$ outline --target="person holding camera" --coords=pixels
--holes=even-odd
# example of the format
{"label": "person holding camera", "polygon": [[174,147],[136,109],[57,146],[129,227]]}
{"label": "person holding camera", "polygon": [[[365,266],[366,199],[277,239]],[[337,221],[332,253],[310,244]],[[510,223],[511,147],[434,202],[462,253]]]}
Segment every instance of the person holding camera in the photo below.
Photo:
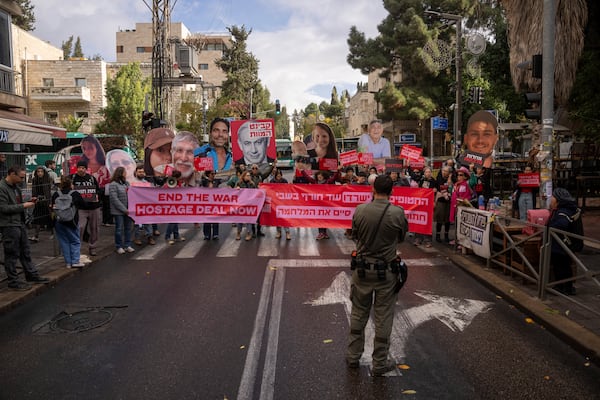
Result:
{"label": "person holding camera", "polygon": [[30,201],[24,202],[20,186],[26,180],[26,169],[22,166],[13,166],[8,169],[6,177],[0,181],[0,228],[5,258],[4,263],[9,289],[22,291],[29,290],[31,286],[27,283],[19,280],[16,264],[17,260],[21,262],[27,282],[38,283],[48,283],[49,279],[41,276],[32,261],[30,247],[25,224],[25,210],[34,207],[37,199],[33,196]]}
{"label": "person holding camera", "polygon": [[51,206],[50,202],[52,194],[51,191],[53,182],[44,167],[38,166],[34,172],[32,180],[32,196],[37,198],[36,204],[33,211],[33,217],[32,224],[34,228],[34,235],[29,239],[33,242],[39,242],[39,233],[43,226],[51,230],[53,226],[51,216]]}
{"label": "person holding camera", "polygon": [[372,359],[372,376],[380,376],[395,369],[395,362],[389,359],[389,348],[397,294],[405,280],[406,275],[399,280],[402,263],[397,254],[397,245],[403,241],[408,228],[408,224],[403,208],[391,204],[389,199],[392,192],[393,184],[389,175],[379,175],[373,183],[373,202],[358,205],[352,219],[352,234],[356,242],[356,250],[353,254],[352,267],[352,280],[350,297],[352,304],[350,327],[346,361],[349,368],[358,368],[360,359],[364,350],[365,334],[364,330],[369,318],[372,305],[374,309],[375,335]]}

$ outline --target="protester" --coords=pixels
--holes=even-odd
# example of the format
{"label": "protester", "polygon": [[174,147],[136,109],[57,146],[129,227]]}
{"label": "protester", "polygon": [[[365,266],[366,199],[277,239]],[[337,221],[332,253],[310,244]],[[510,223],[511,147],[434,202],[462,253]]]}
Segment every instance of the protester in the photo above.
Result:
{"label": "protester", "polygon": [[[517,182],[517,188],[513,195],[514,200],[518,206],[519,216],[520,221],[527,221],[527,210],[535,209],[536,202],[536,198],[538,193],[538,189],[533,187],[528,186],[524,186],[524,183],[519,179]],[[525,166],[523,173],[529,174],[533,172],[531,166]]]}
{"label": "protester", "polygon": [[23,196],[19,186],[26,180],[26,169],[21,166],[12,166],[7,171],[7,176],[0,181],[0,229],[4,251],[4,263],[9,289],[22,291],[30,289],[30,284],[19,280],[16,265],[17,259],[21,262],[27,282],[40,283],[47,283],[50,279],[40,276],[36,267],[32,264],[30,247],[25,224],[25,210],[35,207],[36,197],[27,202],[23,202]]}
{"label": "protester", "polygon": [[[256,186],[252,180],[250,171],[247,170],[242,173],[240,180],[235,187],[242,189],[242,188],[249,189],[256,189]],[[252,233],[255,224],[247,223],[246,226],[246,233],[245,240],[247,241],[251,240],[253,236]],[[242,231],[243,225],[242,223],[237,223],[237,229],[236,240],[240,240]]]}
{"label": "protester", "polygon": [[97,179],[93,176],[87,173],[88,165],[87,161],[83,160],[79,160],[77,164],[77,172],[71,176],[74,189],[78,191],[83,199],[85,204],[79,211],[79,218],[80,238],[84,242],[84,233],[87,231],[89,235],[89,255],[96,256],[96,247],[98,239],[99,229],[99,225],[101,217],[101,210],[102,204],[99,197],[100,188]]}
{"label": "protester", "polygon": [[[550,201],[551,215],[548,222],[548,227],[558,229],[564,231],[573,233],[570,229],[571,222],[575,214],[580,211],[575,200],[566,188],[554,188]],[[573,278],[572,260],[556,239],[552,239],[550,261],[556,282],[557,281],[569,279]],[[572,296],[576,294],[576,290],[573,284],[573,280],[555,285],[556,290],[564,294]]]}
{"label": "protester", "polygon": [[[136,226],[135,233],[134,243],[137,245],[142,245],[142,241],[141,238],[143,234],[145,236],[149,245],[155,245],[156,243],[153,237],[153,231],[156,226],[154,227],[150,224],[142,224]],[[143,164],[137,164],[136,167],[133,178],[129,180],[131,186],[144,187],[152,187],[152,183],[150,181],[146,180],[146,176]]]}
{"label": "protester", "polygon": [[[493,192],[491,186],[491,169],[484,167],[480,165],[473,165],[470,167],[470,171],[469,186],[473,189],[474,193],[474,199],[473,203],[478,202],[479,195],[484,197],[484,204],[487,206],[489,199],[493,196]],[[473,204],[473,206],[478,206],[478,204]]]}
{"label": "protester", "polygon": [[442,227],[444,227],[444,241],[449,244],[450,240],[449,238],[450,224],[450,210],[451,204],[450,200],[453,187],[453,183],[451,169],[449,166],[444,166],[438,174],[436,178],[438,191],[435,197],[434,220],[436,223],[436,241],[441,243],[441,235]]}
{"label": "protester", "polygon": [[[206,221],[203,225],[204,240],[219,240],[219,223],[206,223]],[[214,171],[204,171],[204,175],[201,182],[201,187],[211,188],[215,188],[219,186],[219,181],[215,179],[215,175]]]}
{"label": "protester", "polygon": [[[288,183],[287,179],[284,178],[282,172],[278,169],[270,183],[277,183],[286,184]],[[276,239],[280,239],[282,235],[282,226],[281,228],[280,226],[276,228]],[[290,228],[288,227],[284,227],[285,232],[286,236],[286,240],[291,240]]]}
{"label": "protester", "polygon": [[399,243],[403,241],[408,228],[408,223],[403,209],[390,203],[389,199],[393,188],[389,175],[379,175],[373,184],[373,202],[357,205],[352,220],[352,230],[357,244],[352,275],[352,287],[350,295],[352,306],[346,362],[349,368],[358,368],[365,344],[365,327],[368,321],[373,307],[374,313],[375,331],[372,358],[372,376],[381,376],[396,368],[396,363],[389,359],[390,336],[392,329],[397,293],[400,287],[398,278],[400,265],[400,260],[396,249]]}
{"label": "protester", "polygon": [[[67,268],[81,268],[86,265],[80,261],[81,243],[79,232],[79,219],[78,212],[74,212],[73,220],[69,221],[56,220],[55,227],[56,234]],[[79,193],[73,189],[71,177],[67,175],[63,175],[60,179],[59,190],[52,195],[52,205],[56,208],[57,199],[61,193],[66,195],[70,195],[72,203],[78,209],[84,207],[84,203],[83,199]]]}
{"label": "protester", "polygon": [[33,215],[32,224],[34,228],[34,235],[29,238],[32,242],[39,242],[39,233],[42,228],[52,230],[51,207],[51,199],[53,182],[43,166],[38,166],[34,172],[32,182],[32,196],[37,198],[35,206],[33,210]]}
{"label": "protester", "polygon": [[56,172],[55,173],[56,167],[56,163],[53,159],[49,159],[45,161],[45,165],[44,167],[49,176],[51,181],[52,181],[52,189],[56,188],[58,181],[58,176]]}
{"label": "protester", "polygon": [[229,135],[230,125],[228,120],[221,118],[214,118],[210,124],[209,143],[198,148],[194,152],[194,157],[210,157],[213,162],[213,169],[217,173],[230,170],[232,167],[232,155],[229,146]]}
{"label": "protester", "polygon": [[[418,187],[432,189],[434,193],[434,198],[438,191],[438,185],[436,179],[432,177],[432,172],[431,167],[425,167],[424,170],[423,176],[419,182]],[[424,234],[417,234],[415,238],[415,245],[419,245],[424,243],[427,248],[432,247],[432,234],[422,235]]]}
{"label": "protester", "polygon": [[[338,180],[340,176],[339,171],[334,174],[335,175],[330,175],[328,171],[319,171],[315,174],[314,183],[321,184],[334,184]],[[324,239],[328,239],[330,238],[328,234],[327,228],[318,228],[318,234],[316,238],[317,241]]]}
{"label": "protester", "polygon": [[453,188],[450,204],[450,222],[454,222],[457,208],[462,202],[469,203],[473,197],[473,192],[468,183],[468,180],[470,176],[469,170],[463,166],[457,172],[457,181]]}
{"label": "protester", "polygon": [[[181,242],[186,240],[186,237],[180,236],[179,229],[179,223],[168,223],[165,235],[165,239],[169,245],[174,245],[177,240]],[[172,173],[171,178],[174,178],[176,181],[175,187],[179,187],[183,186],[182,173],[178,170],[174,170]],[[170,188],[169,184],[170,183],[166,182],[163,187]]]}
{"label": "protester", "polygon": [[131,236],[133,221],[129,216],[127,191],[130,186],[126,176],[127,172],[125,167],[117,167],[112,176],[109,188],[109,194],[110,198],[111,210],[115,223],[115,228],[114,235],[116,251],[119,254],[130,253],[136,251],[131,245],[132,243]]}

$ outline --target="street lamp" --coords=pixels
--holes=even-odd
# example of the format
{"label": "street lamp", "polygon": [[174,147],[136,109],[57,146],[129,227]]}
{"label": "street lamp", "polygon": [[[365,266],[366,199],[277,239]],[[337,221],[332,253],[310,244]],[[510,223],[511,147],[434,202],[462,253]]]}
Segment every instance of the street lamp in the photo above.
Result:
{"label": "street lamp", "polygon": [[456,35],[456,55],[455,59],[456,71],[456,92],[454,112],[454,143],[458,145],[461,134],[461,127],[462,123],[461,119],[462,115],[462,54],[461,50],[462,34],[462,16],[429,10],[426,10],[425,13],[443,19],[451,20],[455,21]]}

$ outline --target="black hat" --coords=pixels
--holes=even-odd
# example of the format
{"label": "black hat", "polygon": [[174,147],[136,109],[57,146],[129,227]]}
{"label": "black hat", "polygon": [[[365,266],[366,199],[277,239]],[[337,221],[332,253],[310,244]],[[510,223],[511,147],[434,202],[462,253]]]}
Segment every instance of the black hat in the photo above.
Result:
{"label": "black hat", "polygon": [[562,203],[575,202],[575,200],[567,189],[562,188],[558,187],[560,188],[555,188],[552,195],[557,201],[560,205]]}

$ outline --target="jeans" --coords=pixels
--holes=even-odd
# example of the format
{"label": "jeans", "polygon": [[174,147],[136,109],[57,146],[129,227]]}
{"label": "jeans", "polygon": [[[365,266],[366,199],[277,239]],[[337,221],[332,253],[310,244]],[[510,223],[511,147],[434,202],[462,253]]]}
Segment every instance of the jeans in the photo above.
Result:
{"label": "jeans", "polygon": [[[114,236],[115,240],[115,245],[117,249],[131,247],[131,241],[133,221],[129,217],[125,215],[113,215],[115,223],[115,232]],[[123,230],[124,232],[124,238],[123,235]]]}
{"label": "jeans", "polygon": [[66,223],[56,222],[55,227],[56,234],[65,262],[69,265],[78,264],[80,261],[80,254],[81,244],[78,229],[73,223]]}
{"label": "jeans", "polygon": [[153,232],[151,224],[144,224],[142,225],[136,225],[135,228],[135,238],[137,239],[141,239],[143,235],[149,238],[153,236]]}
{"label": "jeans", "polygon": [[27,235],[27,231],[24,225],[20,226],[13,226],[1,228],[5,258],[4,263],[9,285],[18,281],[18,276],[16,264],[19,259],[24,270],[26,278],[38,277],[38,273],[37,269],[32,262],[29,241]]}
{"label": "jeans", "polygon": [[205,237],[210,238],[215,237],[219,235],[219,224],[217,223],[204,223],[203,226],[203,232]]}
{"label": "jeans", "polygon": [[521,221],[527,221],[527,210],[533,209],[533,195],[530,191],[526,193],[521,193],[519,196],[518,202],[519,212],[519,216]]}
{"label": "jeans", "polygon": [[170,236],[172,235],[175,240],[179,239],[179,227],[178,223],[169,223],[168,225],[167,223],[167,228],[165,236],[165,240],[169,240]]}

